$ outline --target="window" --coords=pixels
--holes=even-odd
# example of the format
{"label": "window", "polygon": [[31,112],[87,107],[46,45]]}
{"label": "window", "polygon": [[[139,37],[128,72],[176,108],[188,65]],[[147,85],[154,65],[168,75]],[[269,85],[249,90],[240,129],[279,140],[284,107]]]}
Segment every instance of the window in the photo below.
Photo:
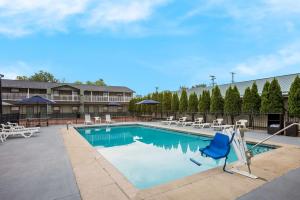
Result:
{"label": "window", "polygon": [[12,106],[11,109],[11,111],[19,111],[19,107],[17,106]]}
{"label": "window", "polygon": [[55,90],[53,92],[53,96],[59,96],[59,91]]}
{"label": "window", "polygon": [[58,106],[54,106],[53,108],[53,112],[57,113],[60,112],[60,107]]}
{"label": "window", "polygon": [[73,106],[72,109],[74,111],[78,111],[78,107],[77,106]]}
{"label": "window", "polygon": [[19,93],[19,89],[17,88],[12,88],[11,91],[11,93]]}

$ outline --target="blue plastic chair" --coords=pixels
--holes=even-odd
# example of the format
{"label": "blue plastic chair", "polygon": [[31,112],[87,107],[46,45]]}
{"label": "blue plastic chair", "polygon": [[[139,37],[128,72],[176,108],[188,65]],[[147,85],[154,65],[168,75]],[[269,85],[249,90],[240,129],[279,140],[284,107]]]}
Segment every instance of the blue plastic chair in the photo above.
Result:
{"label": "blue plastic chair", "polygon": [[223,171],[229,172],[227,171],[226,170],[226,164],[230,150],[230,145],[234,137],[234,132],[231,139],[226,135],[220,133],[216,133],[213,139],[208,146],[200,150],[202,157],[203,155],[209,157],[210,157],[216,160],[220,159],[225,158],[225,162],[223,167]]}

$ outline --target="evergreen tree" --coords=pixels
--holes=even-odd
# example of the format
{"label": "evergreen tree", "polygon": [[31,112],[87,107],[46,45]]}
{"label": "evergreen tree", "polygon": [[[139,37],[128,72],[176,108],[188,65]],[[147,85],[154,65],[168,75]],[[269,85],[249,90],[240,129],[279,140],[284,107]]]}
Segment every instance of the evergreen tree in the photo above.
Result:
{"label": "evergreen tree", "polygon": [[176,114],[179,110],[179,98],[177,93],[174,93],[172,97],[171,107],[171,111]]}
{"label": "evergreen tree", "polygon": [[265,81],[267,82],[265,83],[262,91],[261,99],[261,103],[260,112],[263,113],[269,113],[270,109],[269,108],[270,103],[269,96],[269,89],[270,85],[269,81]]}
{"label": "evergreen tree", "polygon": [[277,79],[274,78],[271,83],[269,89],[269,99],[270,103],[269,112],[272,113],[279,113],[279,114],[283,113],[284,104],[283,99],[281,88],[279,84]]}
{"label": "evergreen tree", "polygon": [[259,113],[261,104],[261,99],[259,93],[258,95],[258,90],[256,82],[255,81],[252,85],[251,92],[252,104],[251,108],[251,112],[252,114],[256,114]]}
{"label": "evergreen tree", "polygon": [[136,98],[132,98],[129,103],[128,108],[128,110],[133,116],[136,112],[136,107],[137,99]]}
{"label": "evergreen tree", "polygon": [[181,95],[179,105],[179,111],[182,113],[186,112],[188,108],[188,99],[186,89],[183,89],[181,93]]}
{"label": "evergreen tree", "polygon": [[246,113],[250,114],[252,111],[252,96],[250,87],[247,87],[244,93],[242,103],[242,110],[245,114]]}
{"label": "evergreen tree", "polygon": [[164,98],[163,105],[163,111],[167,113],[168,114],[171,110],[172,97],[172,93],[170,91],[166,91],[165,93],[164,91],[164,95],[163,100]]}
{"label": "evergreen tree", "polygon": [[191,93],[189,97],[188,104],[188,111],[192,113],[192,119],[194,122],[194,116],[195,112],[199,111],[198,110],[198,99],[196,94],[195,93]]}
{"label": "evergreen tree", "polygon": [[215,114],[216,118],[219,114],[223,114],[224,102],[224,100],[221,94],[220,90],[218,86],[215,86],[212,91],[211,101],[210,108],[210,112]]}
{"label": "evergreen tree", "polygon": [[300,80],[299,76],[297,76],[292,84],[290,88],[288,100],[288,111],[290,115],[296,116],[300,116]]}
{"label": "evergreen tree", "polygon": [[164,96],[163,92],[159,92],[161,93],[158,93],[158,101],[161,102],[157,105],[158,113],[160,113],[162,119],[163,115],[163,110],[164,100]]}
{"label": "evergreen tree", "polygon": [[[158,105],[153,105],[152,108],[152,112],[155,113],[155,117],[157,117],[158,109]],[[158,92],[154,92],[156,93],[152,93],[152,98],[150,99],[157,101],[159,101],[158,96]]]}
{"label": "evergreen tree", "polygon": [[240,112],[240,94],[236,86],[235,85],[232,89],[231,85],[227,90],[225,95],[224,110],[225,114],[229,115],[231,118],[231,122],[234,123],[234,116],[239,114]]}
{"label": "evergreen tree", "polygon": [[188,111],[194,113],[198,111],[198,99],[196,94],[195,93],[191,93],[189,97],[188,106]]}
{"label": "evergreen tree", "polygon": [[206,122],[206,117],[207,115],[210,111],[210,102],[211,104],[210,92],[205,90],[203,90],[201,97],[200,99],[199,97],[199,112],[203,113],[203,117],[205,122]]}

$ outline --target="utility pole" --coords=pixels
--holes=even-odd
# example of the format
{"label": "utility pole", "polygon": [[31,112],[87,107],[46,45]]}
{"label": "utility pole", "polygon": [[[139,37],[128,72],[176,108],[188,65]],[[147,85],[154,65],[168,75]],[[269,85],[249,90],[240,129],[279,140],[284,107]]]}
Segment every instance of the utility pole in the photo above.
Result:
{"label": "utility pole", "polygon": [[210,75],[210,76],[212,83],[212,87],[216,86],[215,85],[215,82],[216,76],[212,75]]}
{"label": "utility pole", "polygon": [[1,124],[3,121],[2,122],[3,118],[1,117],[3,117],[2,112],[3,114],[2,109],[2,78],[5,76],[1,74],[0,75],[0,120]]}
{"label": "utility pole", "polygon": [[157,86],[155,88],[157,94],[158,92],[159,87]]}
{"label": "utility pole", "polygon": [[232,85],[235,81],[234,80],[234,75],[237,73],[233,72],[229,72],[231,73],[232,81],[231,79]]}

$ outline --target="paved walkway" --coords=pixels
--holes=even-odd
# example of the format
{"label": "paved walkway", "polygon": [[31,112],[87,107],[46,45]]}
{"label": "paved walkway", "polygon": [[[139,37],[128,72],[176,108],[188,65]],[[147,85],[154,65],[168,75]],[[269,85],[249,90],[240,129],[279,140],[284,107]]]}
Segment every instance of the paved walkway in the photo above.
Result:
{"label": "paved walkway", "polygon": [[300,193],[299,189],[300,183],[300,168],[293,170],[282,176],[258,188],[239,198],[239,200],[251,200],[255,199],[264,200],[299,200],[300,198]]}
{"label": "paved walkway", "polygon": [[39,136],[26,139],[24,138],[13,138],[9,139],[4,143],[0,143],[0,199],[5,200],[81,200],[80,195],[72,169],[70,162],[65,149],[61,135],[59,132],[60,126],[52,126],[50,127],[42,128],[41,132]]}

